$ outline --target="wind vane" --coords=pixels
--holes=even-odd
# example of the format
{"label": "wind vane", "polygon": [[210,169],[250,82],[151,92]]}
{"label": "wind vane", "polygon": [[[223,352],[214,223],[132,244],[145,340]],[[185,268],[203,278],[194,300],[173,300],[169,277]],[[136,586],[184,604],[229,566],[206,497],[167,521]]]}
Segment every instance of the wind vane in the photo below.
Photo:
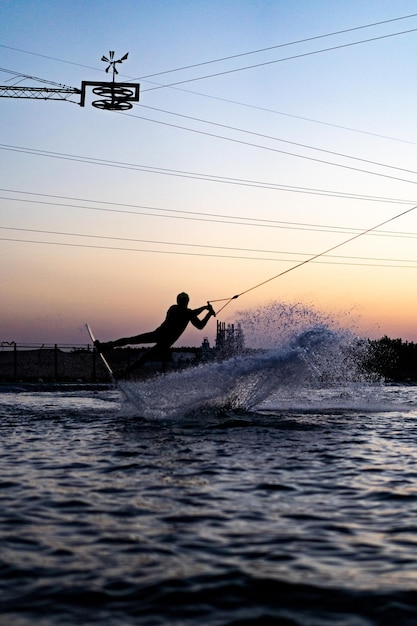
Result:
{"label": "wind vane", "polygon": [[113,60],[114,58],[114,51],[109,51],[109,58],[107,58],[104,54],[100,60],[109,63],[108,67],[107,67],[105,71],[107,74],[112,67],[113,75],[113,82],[114,80],[116,75],[119,73],[116,67],[116,64],[120,64],[128,58],[128,53],[125,54],[121,59],[117,60]]}

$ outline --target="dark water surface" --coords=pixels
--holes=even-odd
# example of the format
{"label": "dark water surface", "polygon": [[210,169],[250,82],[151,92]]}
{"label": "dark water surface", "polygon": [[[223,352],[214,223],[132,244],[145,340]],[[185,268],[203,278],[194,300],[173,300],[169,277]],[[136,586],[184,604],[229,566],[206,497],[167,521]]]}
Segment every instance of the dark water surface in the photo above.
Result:
{"label": "dark water surface", "polygon": [[412,387],[386,387],[376,385],[362,388],[284,391],[256,410],[201,409],[182,416],[143,419],[135,409],[128,411],[122,393],[117,390],[35,393],[29,391],[0,393],[0,593],[0,623],[14,626],[76,624],[133,625],[271,625],[352,626],[417,624],[417,389]]}

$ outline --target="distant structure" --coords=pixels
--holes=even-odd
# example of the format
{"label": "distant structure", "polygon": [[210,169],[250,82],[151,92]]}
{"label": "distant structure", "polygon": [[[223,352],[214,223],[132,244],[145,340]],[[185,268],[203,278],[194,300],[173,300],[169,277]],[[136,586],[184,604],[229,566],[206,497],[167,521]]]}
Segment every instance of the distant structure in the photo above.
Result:
{"label": "distant structure", "polygon": [[227,357],[241,354],[244,350],[244,335],[240,323],[235,326],[234,324],[227,324],[224,322],[217,321],[216,346],[216,356],[223,357]]}
{"label": "distant structure", "polygon": [[206,361],[210,359],[211,357],[211,350],[209,341],[207,337],[204,337],[201,347],[201,360]]}

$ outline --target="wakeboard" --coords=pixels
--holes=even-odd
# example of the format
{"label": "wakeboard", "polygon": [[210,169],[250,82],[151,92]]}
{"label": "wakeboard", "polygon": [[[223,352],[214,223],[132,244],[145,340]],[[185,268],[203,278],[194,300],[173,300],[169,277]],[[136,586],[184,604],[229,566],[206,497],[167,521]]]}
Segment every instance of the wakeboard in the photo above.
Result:
{"label": "wakeboard", "polygon": [[113,371],[106,358],[102,352],[101,351],[99,345],[95,344],[96,339],[89,324],[87,323],[85,324],[86,328],[89,335],[94,345],[96,350],[100,357],[103,363],[111,377],[113,382],[117,382]]}

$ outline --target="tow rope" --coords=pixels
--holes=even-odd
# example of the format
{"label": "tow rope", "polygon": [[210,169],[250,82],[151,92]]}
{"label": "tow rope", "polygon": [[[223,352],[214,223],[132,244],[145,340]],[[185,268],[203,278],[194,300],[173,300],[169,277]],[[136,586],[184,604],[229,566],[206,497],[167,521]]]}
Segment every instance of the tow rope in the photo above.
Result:
{"label": "tow rope", "polygon": [[232,301],[286,274],[311,262],[369,233],[417,209],[417,205],[412,207],[365,230],[360,232],[353,236],[329,248],[306,259],[259,283],[229,298],[215,299],[208,301],[208,304],[219,302],[227,302],[216,311],[216,315],[229,305]]}

